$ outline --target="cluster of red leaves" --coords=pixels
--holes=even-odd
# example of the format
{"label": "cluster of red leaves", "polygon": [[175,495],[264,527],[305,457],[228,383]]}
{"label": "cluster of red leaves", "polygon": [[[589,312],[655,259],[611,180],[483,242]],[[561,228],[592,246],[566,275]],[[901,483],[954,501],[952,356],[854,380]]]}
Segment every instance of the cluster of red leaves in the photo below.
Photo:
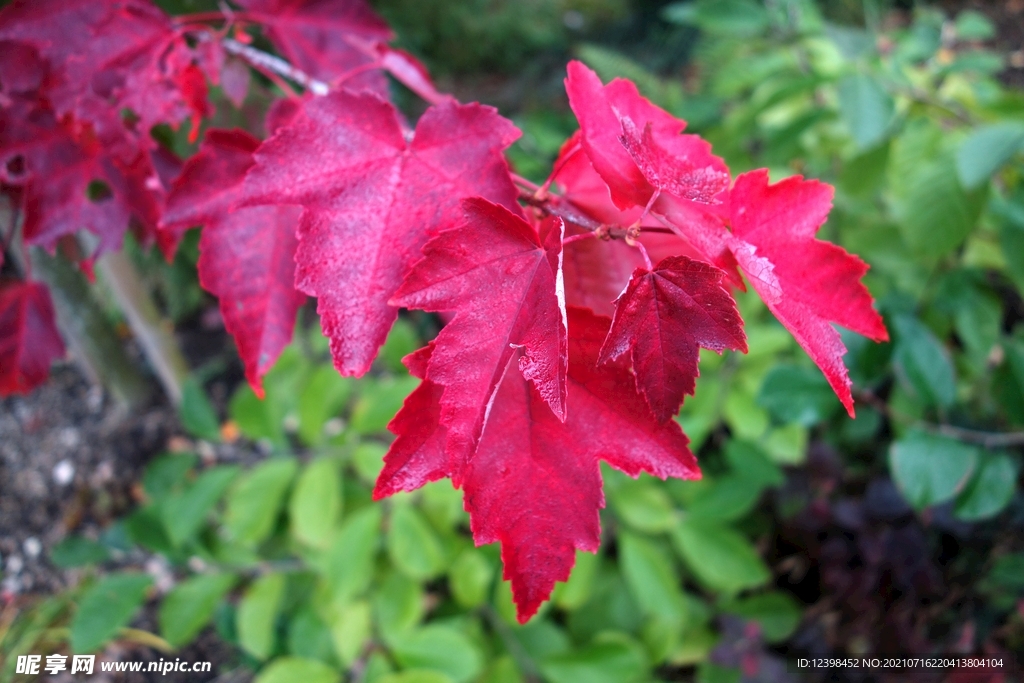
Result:
{"label": "cluster of red leaves", "polygon": [[[697,478],[700,470],[673,415],[696,384],[699,348],[746,351],[746,341],[730,288],[744,288],[742,273],[823,371],[851,415],[852,397],[836,323],[877,340],[887,334],[860,279],[867,266],[838,247],[814,238],[831,208],[831,186],[794,177],[771,186],[763,169],[735,178],[702,138],[681,134],[686,123],[649,103],[628,80],[603,83],[580,62],[570,63],[565,86],[581,128],[565,145],[546,186],[521,196],[503,153],[520,132],[491,108],[440,96],[419,63],[384,44],[391,32],[358,0],[243,0],[234,21],[262,23],[267,36],[294,65],[334,86],[327,96],[282,100],[271,109],[263,142],[242,131],[208,130],[198,153],[180,167],[149,136],[149,127],[208,116],[206,80],[217,84],[225,58],[219,34],[166,18],[146,0],[16,2],[0,14],[0,180],[20,198],[25,217],[24,242],[53,248],[59,239],[85,228],[100,237],[98,251],[116,247],[130,224],[171,252],[185,229],[201,224],[200,284],[217,296],[254,390],[292,335],[295,313],[307,295],[314,296],[338,371],[351,376],[367,372],[401,307],[447,314],[448,323],[435,340],[405,361],[421,382],[389,427],[396,436],[373,494],[379,498],[445,477],[463,490],[476,543],[499,542],[521,621],[529,618],[571,570],[577,550],[597,549],[602,498],[599,459],[629,474]],[[8,283],[0,292],[0,392],[25,390],[41,380],[50,358],[62,353],[45,289],[35,283]],[[433,103],[411,130],[390,102],[381,68]],[[23,340],[41,329],[51,343],[31,349]],[[98,180],[109,190],[101,200],[89,199],[88,186]],[[55,37],[74,22],[70,40]]]}

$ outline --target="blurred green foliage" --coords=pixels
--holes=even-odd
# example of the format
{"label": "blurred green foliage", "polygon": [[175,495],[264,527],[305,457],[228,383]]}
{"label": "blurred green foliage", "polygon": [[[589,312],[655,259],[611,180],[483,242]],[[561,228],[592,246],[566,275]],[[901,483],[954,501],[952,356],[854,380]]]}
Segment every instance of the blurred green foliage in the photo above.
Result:
{"label": "blurred green foliage", "polygon": [[[751,350],[748,355],[703,353],[698,387],[678,418],[700,455],[706,477],[698,482],[661,481],[603,470],[608,503],[601,551],[579,555],[574,573],[529,625],[517,625],[497,546],[473,547],[460,494],[445,481],[377,503],[369,495],[390,439],[385,426],[416,384],[399,361],[424,341],[408,320],[399,320],[371,375],[355,381],[337,375],[318,332],[298,339],[267,376],[265,401],[243,384],[230,400],[226,430],[200,392],[186,403],[182,422],[198,437],[214,441],[237,430],[270,456],[258,463],[205,465],[193,454],[168,454],[149,464],[143,483],[146,503],[97,541],[71,538],[53,550],[59,566],[95,565],[132,546],[165,556],[181,580],[159,600],[159,634],[170,647],[181,647],[210,625],[239,652],[231,666],[251,667],[259,682],[356,680],[371,683],[649,682],[694,665],[698,681],[737,680],[740,673],[706,661],[723,636],[721,614],[755,621],[766,643],[785,643],[801,622],[801,604],[775,587],[763,554],[778,521],[762,500],[785,481],[784,467],[800,467],[811,442],[825,441],[842,454],[853,477],[887,471],[917,512],[947,504],[961,521],[993,520],[1018,497],[1024,402],[1024,96],[999,82],[1004,58],[984,47],[995,27],[975,11],[949,16],[928,7],[902,13],[852,2],[829,3],[827,17],[811,1],[696,0],[662,7],[657,40],[697,41],[685,75],[636,60],[637,50],[579,41],[573,50],[604,77],[629,76],[645,95],[688,121],[737,172],[766,165],[775,180],[798,172],[836,185],[835,208],[822,233],[871,264],[866,281],[886,318],[893,341],[880,345],[843,333],[859,413],[850,421],[818,371],[755,296],[738,296]],[[614,22],[630,9],[616,0],[452,3],[382,0],[377,6],[394,22],[403,43],[445,74],[483,69],[514,70],[540,51],[568,49],[577,12],[587,21]],[[42,642],[54,644],[54,624],[69,623],[73,648],[95,649],[125,626],[147,598],[145,576],[117,572],[45,603],[15,622],[2,645],[7,662]],[[520,173],[542,179],[574,122],[563,106],[524,109],[515,116],[525,135],[510,154]],[[992,557],[977,590],[1006,615],[1023,596],[1021,553]]]}

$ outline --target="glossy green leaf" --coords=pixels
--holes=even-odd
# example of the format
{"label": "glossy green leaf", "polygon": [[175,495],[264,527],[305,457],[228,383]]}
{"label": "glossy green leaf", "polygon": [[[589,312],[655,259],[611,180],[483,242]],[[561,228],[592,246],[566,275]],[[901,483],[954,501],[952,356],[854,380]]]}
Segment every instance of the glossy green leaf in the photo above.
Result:
{"label": "glossy green leaf", "polygon": [[736,36],[752,36],[760,33],[768,27],[769,22],[768,15],[763,5],[752,0],[698,0],[694,2],[677,2],[666,7],[662,12],[663,18],[673,23],[695,26],[709,33]]}
{"label": "glossy green leaf", "polygon": [[634,644],[624,640],[604,640],[568,653],[552,656],[540,662],[540,668],[546,679],[552,683],[577,683],[584,681],[591,683],[640,683],[647,680],[647,664],[640,648]]}
{"label": "glossy green leaf", "polygon": [[143,603],[153,578],[146,574],[127,572],[113,574],[100,579],[82,595],[70,627],[70,642],[72,651],[76,653],[93,652],[113,638],[122,627],[126,626]]}
{"label": "glossy green leaf", "polygon": [[737,439],[731,439],[725,444],[724,453],[727,461],[732,471],[735,475],[749,480],[759,486],[778,486],[785,482],[785,478],[779,466],[770,460],[765,453],[756,446],[748,442]]}
{"label": "glossy green leaf", "polygon": [[298,424],[298,434],[302,441],[309,445],[321,444],[325,436],[324,429],[327,422],[338,414],[351,396],[353,385],[351,378],[342,377],[333,366],[327,365],[318,368],[313,372],[299,397],[297,406]]}
{"label": "glossy green leaf", "polygon": [[914,318],[904,315],[898,315],[893,320],[897,338],[894,360],[900,373],[920,399],[927,405],[946,408],[952,405],[956,397],[956,387],[953,367],[948,352],[930,330]]}
{"label": "glossy green leaf", "polygon": [[324,557],[324,564],[321,568],[328,577],[336,600],[343,602],[354,598],[365,590],[373,578],[374,564],[380,540],[381,510],[380,506],[369,506],[358,511],[346,519],[341,528]]}
{"label": "glossy green leaf", "polygon": [[450,677],[454,683],[466,683],[476,677],[483,669],[483,656],[474,643],[459,631],[449,627],[440,625],[430,625],[419,629],[401,634],[392,641],[391,648],[394,657],[403,667],[436,670]]}
{"label": "glossy green leaf", "polygon": [[449,586],[453,596],[459,605],[466,608],[476,607],[486,602],[494,577],[494,568],[481,551],[473,549],[467,549],[462,552],[452,565],[448,575],[449,579]]}
{"label": "glossy green leaf", "polygon": [[180,418],[183,426],[190,435],[210,441],[220,441],[219,423],[216,412],[206,395],[201,385],[193,378],[189,377],[182,383],[182,397],[179,409]]}
{"label": "glossy green leaf", "polygon": [[164,639],[174,647],[180,647],[190,641],[210,622],[219,603],[235,584],[237,579],[233,574],[217,573],[195,576],[175,586],[164,598],[160,606],[158,617],[160,632]]}
{"label": "glossy green leaf", "polygon": [[297,462],[292,458],[278,458],[264,462],[239,479],[228,494],[225,518],[225,526],[233,538],[243,544],[254,545],[262,541],[271,533],[278,518],[286,494],[298,468]]}
{"label": "glossy green leaf", "polygon": [[648,477],[636,480],[627,480],[609,492],[609,496],[613,509],[626,523],[637,530],[652,533],[662,532],[671,529],[677,522],[676,512],[667,494]]}
{"label": "glossy green leaf", "polygon": [[410,505],[396,505],[392,513],[387,538],[387,548],[394,566],[411,578],[418,580],[425,580],[437,576],[445,567],[445,554],[436,534],[419,512]]}
{"label": "glossy green leaf", "polygon": [[380,350],[378,357],[391,372],[398,373],[405,373],[406,369],[402,363],[403,358],[421,346],[421,342],[413,326],[406,320],[400,317],[395,322]]}
{"label": "glossy green leaf", "polygon": [[262,670],[256,678],[254,683],[338,683],[341,679],[341,672],[319,661],[296,657],[282,657],[275,660]]}
{"label": "glossy green leaf", "polygon": [[325,547],[341,515],[342,503],[341,472],[338,461],[328,457],[321,457],[307,465],[298,478],[292,492],[289,504],[289,516],[292,533],[298,540],[315,547]]}
{"label": "glossy green leaf", "polygon": [[637,602],[645,613],[659,617],[667,621],[681,623],[685,616],[685,607],[677,573],[670,555],[652,541],[627,532],[621,532],[618,537],[619,551],[619,562],[627,584]]}
{"label": "glossy green leaf", "polygon": [[372,382],[363,381],[361,394],[353,410],[350,425],[359,434],[378,434],[386,431],[386,427],[401,407],[405,399],[420,383],[419,379],[409,376],[385,377]]}
{"label": "glossy green leaf", "polygon": [[769,643],[778,643],[786,640],[796,629],[802,617],[800,606],[787,594],[779,592],[770,592],[732,601],[723,606],[723,611],[755,621],[759,624],[764,640]]}
{"label": "glossy green leaf", "polygon": [[316,612],[311,605],[306,605],[291,617],[288,625],[287,646],[289,654],[299,657],[321,661],[328,664],[336,663],[332,632]]}
{"label": "glossy green leaf", "polygon": [[950,438],[912,430],[906,436],[892,444],[889,454],[890,471],[896,484],[907,500],[915,509],[921,509],[950,500],[965,488],[977,465],[978,459],[978,449]]}
{"label": "glossy green leaf", "polygon": [[771,578],[771,574],[749,541],[733,529],[707,521],[686,519],[673,531],[672,538],[676,548],[692,573],[703,583],[712,589],[726,593],[732,593],[764,584]]}
{"label": "glossy green leaf", "polygon": [[956,166],[960,181],[968,189],[977,187],[988,180],[994,173],[1022,149],[1024,142],[1024,122],[1012,122],[1006,121],[978,127],[961,143],[956,156]]}
{"label": "glossy green leaf", "polygon": [[183,454],[163,454],[153,459],[146,467],[142,480],[143,489],[147,497],[152,500],[159,501],[173,491],[184,486],[189,474],[198,464],[198,457],[190,452]]}
{"label": "glossy green leaf", "polygon": [[375,593],[373,605],[378,628],[385,638],[389,639],[416,626],[422,618],[425,610],[425,600],[423,591],[419,583],[410,579],[399,572],[391,572]]}
{"label": "glossy green leaf", "polygon": [[829,418],[840,409],[840,404],[825,378],[817,369],[803,366],[781,365],[771,369],[765,377],[757,398],[758,404],[765,408],[780,422],[812,426]]}
{"label": "glossy green leaf", "polygon": [[749,513],[760,497],[762,486],[750,479],[737,475],[729,475],[710,482],[708,486],[700,489],[692,498],[686,508],[687,516],[692,519],[705,519],[722,522],[736,520]]}
{"label": "glossy green leaf", "polygon": [[236,615],[236,628],[240,646],[247,652],[258,659],[265,659],[272,654],[275,643],[276,622],[286,585],[286,577],[282,574],[275,573],[261,576],[250,586],[239,603]]}
{"label": "glossy green leaf", "polygon": [[875,78],[863,73],[853,73],[841,79],[838,84],[839,103],[842,117],[858,146],[862,149],[873,147],[886,137],[894,112],[894,104],[892,98],[883,88]]}
{"label": "glossy green leaf", "polygon": [[370,604],[366,601],[360,600],[340,606],[334,606],[329,621],[334,648],[340,660],[347,666],[351,666],[363,653],[367,643],[372,635],[372,614]]}
{"label": "glossy green leaf", "polygon": [[236,466],[219,466],[207,470],[200,474],[194,482],[184,490],[167,496],[160,506],[160,515],[169,538],[174,545],[180,546],[197,533],[211,511],[233,480],[237,477],[240,469]]}
{"label": "glossy green leaf", "polygon": [[50,550],[50,560],[56,566],[62,568],[69,568],[92,564],[102,563],[109,559],[109,551],[101,544],[93,540],[80,536],[71,536],[62,540]]}
{"label": "glossy green leaf", "polygon": [[378,680],[377,683],[454,683],[451,678],[439,672],[427,670],[409,670],[388,675]]}
{"label": "glossy green leaf", "polygon": [[969,521],[976,521],[990,518],[1000,513],[1010,502],[1016,489],[1017,469],[1012,458],[1004,453],[983,453],[981,457],[976,471],[962,492],[957,496],[954,512],[958,518]]}

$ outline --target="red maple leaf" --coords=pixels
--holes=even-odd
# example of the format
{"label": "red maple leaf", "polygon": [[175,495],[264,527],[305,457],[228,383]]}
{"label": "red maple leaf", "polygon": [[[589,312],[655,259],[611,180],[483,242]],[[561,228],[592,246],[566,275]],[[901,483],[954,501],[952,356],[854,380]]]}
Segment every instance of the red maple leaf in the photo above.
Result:
{"label": "red maple leaf", "polygon": [[[389,41],[394,36],[386,23],[362,0],[239,0],[249,15],[267,27],[267,36],[287,60],[315,78],[330,82],[374,61],[374,57],[357,48],[345,38],[350,36],[362,41]],[[387,94],[387,82],[378,71],[370,71],[345,80],[344,85],[351,89],[365,89],[382,94]]]}
{"label": "red maple leaf", "polygon": [[455,313],[454,319],[438,334],[426,377],[444,388],[440,420],[447,430],[447,450],[453,481],[459,486],[463,466],[477,440],[488,409],[488,402],[510,357],[520,348],[519,367],[560,420],[566,414],[566,331],[561,262],[564,227],[560,219],[546,224],[543,234],[510,210],[477,197],[463,201],[466,217],[464,225],[442,233],[424,245],[424,258],[416,265],[392,299],[394,305]]}
{"label": "red maple leaf", "polygon": [[263,396],[261,379],[291,339],[297,311],[306,298],[294,288],[296,238],[294,234],[302,208],[288,205],[249,207],[229,210],[241,195],[242,180],[253,163],[253,154],[260,141],[244,131],[210,129],[198,153],[188,161],[170,193],[161,228],[176,234],[196,225],[202,225],[198,266],[200,282],[205,289],[218,297],[226,328],[235,339],[247,378],[257,395]]}
{"label": "red maple leaf", "polygon": [[3,281],[0,285],[0,397],[16,393],[27,393],[43,382],[48,376],[51,363],[65,354],[65,348],[55,323],[55,314],[49,291],[44,284],[35,282]]}
{"label": "red maple leaf", "polygon": [[770,309],[821,369],[850,415],[854,415],[851,385],[842,357],[847,350],[830,321],[877,341],[888,341],[888,334],[881,318],[873,308],[871,295],[860,280],[869,268],[865,263],[836,245],[815,239],[814,235],[826,219],[831,207],[833,188],[825,183],[796,176],[768,185],[768,170],[762,169],[742,174],[738,177],[730,194],[730,222],[733,232],[730,248],[752,285]]}
{"label": "red maple leaf", "polygon": [[25,214],[23,233],[26,243],[53,249],[60,237],[86,228],[99,237],[97,253],[119,247],[130,220],[134,218],[146,229],[155,228],[163,199],[162,184],[147,152],[139,150],[126,136],[111,152],[96,138],[88,127],[75,132],[58,120],[50,109],[37,101],[19,97],[0,110],[0,181],[23,188],[22,204]]}
{"label": "red maple leaf", "polygon": [[598,512],[604,504],[598,460],[602,460],[636,478],[641,471],[660,477],[699,478],[699,468],[677,423],[657,421],[636,391],[632,375],[625,363],[615,362],[597,368],[598,352],[608,330],[608,320],[581,309],[569,309],[570,353],[568,392],[570,411],[565,422],[560,422],[530,384],[511,366],[517,360],[513,355],[489,403],[489,414],[474,455],[467,466],[464,485],[466,506],[476,544],[501,542],[505,578],[511,581],[519,621],[524,624],[550,595],[556,581],[566,581],[574,563],[576,550],[597,551],[600,532]]}
{"label": "red maple leaf", "polygon": [[448,459],[445,452],[446,430],[440,423],[443,387],[427,378],[428,365],[435,345],[433,341],[426,346],[404,358],[403,362],[413,376],[424,380],[406,399],[403,406],[387,427],[396,437],[385,457],[384,465],[373,492],[373,500],[379,500],[400,491],[412,491],[430,482],[449,476]]}
{"label": "red maple leaf", "polygon": [[698,374],[698,353],[700,346],[720,352],[727,348],[747,352],[741,319],[731,296],[723,286],[724,273],[711,265],[684,257],[668,257],[651,270],[638,268],[618,300],[609,335],[602,348],[600,358],[602,364],[629,352],[638,386],[658,420],[666,421],[677,412],[685,394],[693,395]]}
{"label": "red maple leaf", "polygon": [[194,54],[181,33],[175,30],[168,16],[148,0],[115,0],[104,2],[88,0],[18,0],[0,11],[0,39],[19,41],[34,46],[49,64],[52,75],[44,92],[58,114],[74,113],[76,119],[90,122],[103,138],[107,130],[120,128],[119,109],[131,108],[140,119],[139,128],[145,134],[157,123],[177,124],[189,116],[202,116],[210,113],[205,94],[205,80],[198,82]]}
{"label": "red maple leaf", "polygon": [[635,206],[645,206],[654,190],[621,141],[624,120],[629,120],[638,130],[650,123],[653,135],[659,139],[670,139],[678,135],[686,126],[685,121],[673,117],[641,96],[632,82],[622,79],[616,79],[603,86],[597,75],[580,62],[572,60],[567,67],[566,88],[571,106],[581,126],[581,144],[597,172],[608,186],[612,200],[618,208],[625,210]]}
{"label": "red maple leaf", "polygon": [[518,129],[487,106],[448,103],[432,107],[422,116],[409,142],[393,106],[372,95],[341,91],[307,101],[302,111],[256,151],[256,164],[249,172],[245,185],[246,205],[292,203],[305,207],[300,223],[296,286],[316,298],[324,332],[329,337],[336,367],[346,376],[366,373],[398,312],[388,303],[431,235],[462,220],[461,199],[480,195],[518,212],[517,195],[501,151],[518,137]]}

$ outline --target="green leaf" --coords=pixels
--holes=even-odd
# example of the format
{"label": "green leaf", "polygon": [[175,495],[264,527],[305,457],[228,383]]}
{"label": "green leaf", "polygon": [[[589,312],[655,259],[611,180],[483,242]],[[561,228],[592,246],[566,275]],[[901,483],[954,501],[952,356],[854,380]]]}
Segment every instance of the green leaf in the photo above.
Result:
{"label": "green leaf", "polygon": [[293,535],[299,540],[314,547],[325,547],[341,514],[342,504],[341,474],[338,462],[334,458],[321,457],[308,464],[298,479],[291,495],[289,506],[289,516]]}
{"label": "green leaf", "polygon": [[69,568],[105,562],[109,559],[109,552],[103,545],[90,539],[79,536],[72,536],[64,539],[54,546],[50,551],[50,560],[56,566],[62,568]]}
{"label": "green leaf", "polygon": [[765,641],[772,644],[785,641],[796,629],[800,622],[802,615],[800,607],[789,595],[779,592],[770,592],[730,602],[723,606],[722,611],[756,621],[760,625]]}
{"label": "green leaf", "polygon": [[955,517],[969,521],[976,521],[991,518],[1003,510],[1010,502],[1016,489],[1017,469],[1011,457],[1003,453],[986,453],[981,456],[977,471],[957,498],[954,510]]}
{"label": "green leaf", "polygon": [[258,440],[266,439],[276,444],[283,444],[286,439],[283,431],[280,417],[273,413],[269,401],[260,399],[255,394],[247,383],[242,383],[235,392],[229,404],[228,412],[232,420],[237,426],[240,432],[249,439]]}
{"label": "green leaf", "polygon": [[956,157],[956,166],[960,181],[966,189],[974,189],[985,182],[1020,150],[1024,144],[1024,123],[1005,121],[978,127],[959,146]]}
{"label": "green leaf", "polygon": [[399,572],[391,572],[374,595],[374,606],[377,625],[385,639],[389,639],[416,626],[422,618],[425,610],[424,594],[420,584],[406,577]]}
{"label": "green leaf", "polygon": [[510,656],[506,655],[495,659],[491,666],[481,679],[481,683],[524,683],[524,679],[515,662]]}
{"label": "green leaf", "polygon": [[964,489],[977,465],[978,453],[976,448],[949,438],[912,430],[906,436],[892,444],[889,454],[890,469],[894,480],[908,502],[918,510],[950,500]]}
{"label": "green leaf", "polygon": [[453,596],[459,605],[466,608],[474,608],[484,603],[487,599],[494,576],[494,568],[482,552],[475,549],[467,549],[462,552],[453,564],[449,572],[449,586]]}
{"label": "green leaf", "polygon": [[864,149],[873,147],[886,137],[894,112],[893,100],[877,81],[867,74],[854,73],[842,78],[838,84],[839,103],[842,116],[859,148]]}
{"label": "green leaf", "polygon": [[439,672],[424,670],[409,670],[388,675],[378,680],[376,683],[453,683],[451,678]]}
{"label": "green leaf", "polygon": [[276,620],[286,585],[286,578],[283,574],[274,573],[261,576],[249,587],[239,604],[236,615],[236,628],[240,647],[258,659],[263,660],[272,654],[275,642]]}
{"label": "green leaf", "polygon": [[254,683],[338,683],[341,679],[341,672],[334,669],[319,661],[296,657],[282,657],[275,660],[259,673]]}
{"label": "green leaf", "polygon": [[709,33],[730,36],[753,36],[761,33],[769,26],[769,18],[763,4],[749,0],[698,0],[694,2],[679,2],[669,5],[662,10],[662,17],[668,22],[685,25],[693,25]]}
{"label": "green leaf", "polygon": [[982,41],[990,39],[996,35],[994,26],[991,21],[983,14],[977,11],[971,10],[963,10],[957,16],[955,22],[956,33],[958,38],[962,40],[973,41]]}
{"label": "green leaf", "polygon": [[677,515],[667,494],[649,478],[635,480],[629,479],[608,492],[614,510],[627,524],[640,531],[651,533],[664,532],[674,527],[677,521]]}
{"label": "green leaf", "polygon": [[751,480],[737,475],[730,475],[711,481],[708,485],[695,493],[686,508],[689,518],[723,522],[736,520],[746,515],[754,506],[760,497],[762,486]]}
{"label": "green leaf", "polygon": [[278,518],[283,501],[298,467],[297,462],[292,458],[277,458],[262,463],[237,481],[228,495],[225,519],[225,525],[234,540],[246,545],[256,545],[266,538],[272,531]]}
{"label": "green leaf", "polygon": [[576,560],[568,581],[556,584],[552,599],[559,607],[568,610],[575,610],[587,602],[592,595],[596,576],[600,565],[601,559],[599,554],[577,550],[576,555]]}
{"label": "green leaf", "polygon": [[362,383],[363,392],[352,411],[351,426],[357,433],[365,435],[383,433],[388,424],[401,407],[405,399],[420,383],[419,379],[410,376],[381,378],[372,383],[364,379]]}
{"label": "green leaf", "polygon": [[202,575],[191,578],[175,586],[164,599],[160,607],[158,616],[161,634],[166,641],[176,648],[190,642],[212,618],[219,603],[236,582],[236,577],[231,574],[218,573]]}
{"label": "green leaf", "polygon": [[364,508],[351,515],[343,524],[338,534],[325,555],[323,570],[329,578],[336,600],[344,602],[355,597],[368,587],[373,577],[375,560],[380,538],[381,516],[381,506],[373,505]]}
{"label": "green leaf", "polygon": [[288,652],[292,655],[305,658],[317,660],[330,664],[336,661],[332,636],[332,632],[318,615],[311,605],[307,604],[298,611],[291,619],[288,626]]}
{"label": "green leaf", "polygon": [[417,510],[410,505],[401,504],[395,506],[392,513],[387,538],[387,548],[394,566],[411,578],[418,580],[426,580],[437,576],[445,567],[445,557],[443,549],[435,533]]}
{"label": "green leaf", "polygon": [[190,471],[194,469],[198,463],[198,456],[190,454],[164,454],[154,459],[147,465],[142,481],[144,491],[147,497],[153,500],[158,501],[176,489],[184,485]]}
{"label": "green leaf", "polygon": [[383,467],[384,457],[388,450],[385,445],[375,441],[366,441],[359,444],[355,449],[352,455],[352,463],[358,475],[367,483],[373,485]]}
{"label": "green leaf", "polygon": [[893,357],[898,371],[917,395],[925,404],[946,408],[952,405],[956,397],[956,387],[953,367],[948,352],[927,327],[912,317],[904,315],[898,315],[892,320],[898,337]]}
{"label": "green leaf", "polygon": [[462,633],[450,627],[439,625],[430,625],[419,629],[401,634],[392,641],[391,648],[395,658],[403,667],[436,670],[450,677],[454,683],[465,683],[473,679],[483,670],[483,656],[475,645]]}
{"label": "green leaf", "polygon": [[332,617],[329,621],[334,648],[339,658],[346,667],[351,666],[362,654],[372,634],[372,617],[370,605],[365,601],[356,601],[340,606],[334,606]]}
{"label": "green leaf", "polygon": [[171,495],[164,499],[159,509],[161,518],[170,540],[175,546],[179,546],[194,536],[201,527],[207,516],[238,474],[240,469],[236,466],[218,466],[205,471],[196,480],[193,484],[183,491]]}
{"label": "green leaf", "polygon": [[378,357],[392,373],[407,373],[402,361],[403,358],[416,350],[422,344],[413,326],[403,318],[398,318],[395,322],[384,343],[380,350]]}
{"label": "green leaf", "polygon": [[71,650],[79,654],[95,651],[114,637],[121,628],[127,625],[144,601],[152,580],[150,575],[130,572],[110,575],[101,579],[82,595],[70,627]]}
{"label": "green leaf", "polygon": [[597,642],[572,652],[551,656],[540,662],[540,668],[546,680],[552,683],[579,683],[583,681],[590,683],[640,683],[647,680],[647,664],[640,648],[636,645],[622,639]]}
{"label": "green leaf", "polygon": [[621,532],[618,538],[619,548],[619,560],[626,582],[638,604],[646,614],[656,616],[668,621],[681,623],[685,616],[685,608],[679,583],[679,579],[670,555],[649,540],[627,532]]}
{"label": "green leaf", "polygon": [[673,531],[672,538],[675,546],[691,571],[700,581],[712,589],[726,593],[734,593],[764,584],[771,578],[771,574],[749,541],[733,529],[703,520],[693,520],[688,518]]}
{"label": "green leaf", "polygon": [[201,385],[193,378],[189,377],[182,383],[182,397],[179,409],[182,426],[193,436],[210,441],[220,441],[219,423],[215,410],[207,397]]}
{"label": "green leaf", "polygon": [[756,446],[748,442],[737,439],[731,439],[725,443],[724,453],[727,461],[733,473],[737,476],[745,478],[759,486],[779,486],[784,483],[785,478],[779,466],[773,462]]}
{"label": "green leaf", "polygon": [[794,423],[809,427],[827,419],[837,412],[840,406],[838,400],[820,371],[809,367],[786,365],[781,365],[771,369],[764,379],[757,400],[759,405],[765,408],[778,420],[783,423]]}
{"label": "green leaf", "polygon": [[894,214],[898,220],[901,233],[907,245],[917,254],[933,257],[945,255],[960,245],[975,225],[984,203],[985,193],[982,189],[967,193],[960,184],[955,155],[942,149],[944,134],[935,124],[918,120],[907,127],[907,131],[894,142],[889,172]]}
{"label": "green leaf", "polygon": [[303,389],[298,402],[298,435],[306,445],[318,445],[324,440],[324,425],[342,410],[351,395],[353,385],[352,380],[341,376],[333,366],[327,365],[316,369]]}

